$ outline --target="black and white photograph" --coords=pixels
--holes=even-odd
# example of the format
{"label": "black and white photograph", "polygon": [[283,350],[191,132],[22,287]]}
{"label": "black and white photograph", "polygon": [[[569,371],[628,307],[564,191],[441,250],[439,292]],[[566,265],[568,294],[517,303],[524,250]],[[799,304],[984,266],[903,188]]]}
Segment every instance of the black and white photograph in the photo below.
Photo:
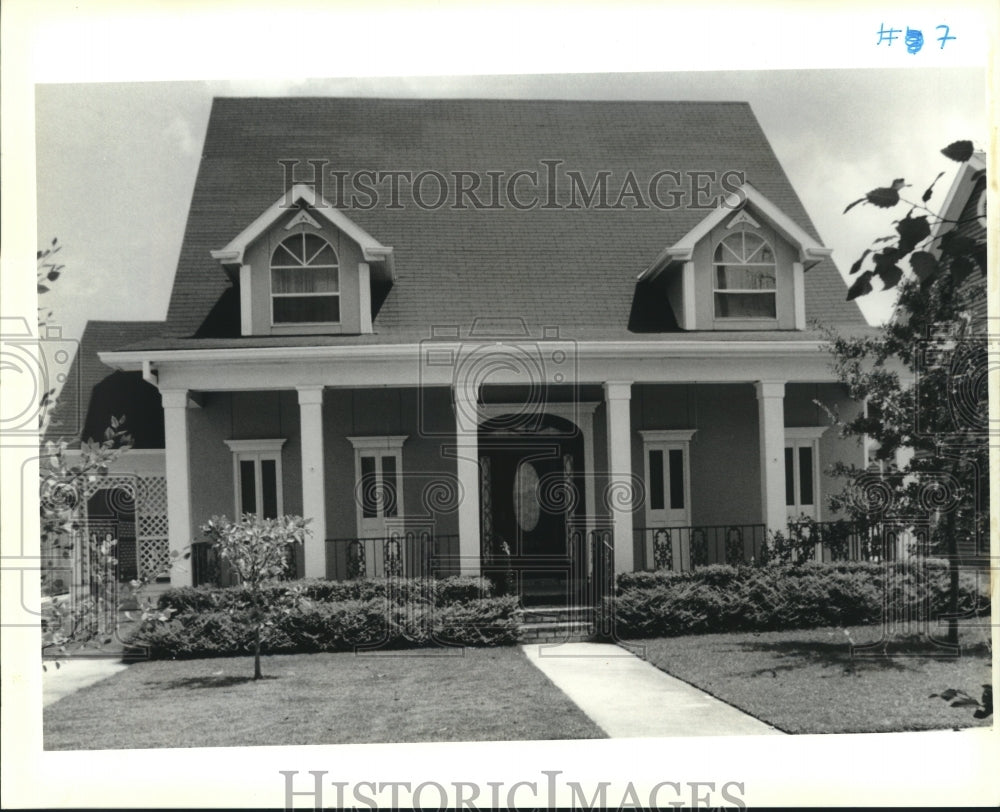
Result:
{"label": "black and white photograph", "polygon": [[994,661],[996,544],[997,308],[995,121],[987,42],[999,16],[984,3],[805,12],[780,5],[740,9],[644,6],[522,6],[507,20],[499,6],[212,5],[54,6],[47,15],[15,2],[5,11],[2,389],[4,807],[629,808],[995,803]]}

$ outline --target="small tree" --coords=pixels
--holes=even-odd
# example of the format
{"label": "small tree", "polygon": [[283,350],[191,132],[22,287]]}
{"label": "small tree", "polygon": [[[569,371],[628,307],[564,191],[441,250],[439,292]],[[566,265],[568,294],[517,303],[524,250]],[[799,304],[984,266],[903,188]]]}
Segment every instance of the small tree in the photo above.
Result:
{"label": "small tree", "polygon": [[264,519],[252,514],[244,514],[240,522],[233,522],[224,516],[213,518],[201,528],[211,541],[220,559],[226,561],[243,586],[242,599],[231,605],[230,612],[245,617],[253,630],[254,680],[261,679],[260,652],[262,636],[266,628],[272,625],[281,612],[290,609],[296,598],[294,589],[280,595],[278,591],[263,589],[268,584],[283,577],[289,568],[289,553],[291,545],[303,543],[309,531],[303,518],[288,515],[272,519]]}
{"label": "small tree", "polygon": [[[118,611],[131,599],[138,600],[141,591],[155,575],[146,574],[131,582],[126,596],[119,595],[117,580],[117,538],[92,538],[86,521],[85,504],[93,485],[132,444],[123,416],[112,420],[101,441],[82,441],[78,455],[69,456],[66,439],[46,440],[39,463],[39,496],[42,554],[41,588],[44,601],[42,611],[42,652],[68,654],[70,645],[101,647],[112,642]],[[56,258],[62,247],[56,238],[36,253],[37,295],[45,295],[61,275],[65,267]],[[52,387],[41,394],[38,411],[39,433],[43,435],[49,430],[57,393]],[[65,560],[80,576],[79,583],[70,583],[68,595],[54,588],[55,572]],[[51,324],[52,312],[43,306],[38,306],[38,325],[41,332]]]}
{"label": "small tree", "polygon": [[[895,313],[875,337],[842,336],[827,329],[834,370],[854,400],[867,403],[867,410],[846,421],[835,415],[843,437],[869,438],[877,442],[876,460],[881,463],[879,472],[839,462],[832,471],[847,480],[847,488],[830,499],[832,509],[845,511],[864,521],[886,515],[930,526],[929,551],[945,552],[950,560],[950,615],[947,642],[958,645],[959,539],[980,539],[988,519],[988,402],[986,394],[987,351],[985,334],[976,332],[972,316],[976,302],[985,298],[986,246],[964,220],[946,220],[926,207],[940,173],[915,203],[899,194],[907,185],[903,179],[873,190],[848,206],[844,213],[860,203],[890,210],[901,204],[910,207],[903,217],[892,222],[896,233],[876,240],[853,265],[849,273],[857,275],[847,294],[848,301],[873,291],[871,281],[878,277],[884,289],[899,288]],[[941,152],[951,159],[963,163],[974,155],[971,141],[953,143]],[[896,463],[899,449],[912,449],[912,457],[900,467]]]}

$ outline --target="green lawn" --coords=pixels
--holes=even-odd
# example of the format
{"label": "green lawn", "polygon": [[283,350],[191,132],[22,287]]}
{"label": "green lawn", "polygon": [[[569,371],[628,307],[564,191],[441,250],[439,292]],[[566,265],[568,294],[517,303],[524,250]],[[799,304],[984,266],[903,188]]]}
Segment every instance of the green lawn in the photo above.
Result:
{"label": "green lawn", "polygon": [[263,658],[264,681],[252,681],[252,658],[139,662],[119,674],[57,701],[44,710],[44,747],[48,750],[69,750],[360,743],[604,738],[605,734],[515,648],[466,649],[457,656],[443,656],[432,650],[356,656],[350,653],[273,656]]}
{"label": "green lawn", "polygon": [[[928,645],[912,641],[889,648],[893,655],[851,659],[848,639],[841,629],[823,628],[810,630],[755,633],[713,634],[635,641],[646,649],[638,652],[657,667],[789,733],[832,733],[905,731],[990,725],[993,719],[974,720],[971,707],[952,708],[942,700],[928,695],[953,687],[962,689],[979,699],[983,684],[991,682],[989,651],[976,631],[962,632],[963,656],[951,660],[927,657]],[[880,640],[881,627],[857,627],[848,630],[857,646]]]}

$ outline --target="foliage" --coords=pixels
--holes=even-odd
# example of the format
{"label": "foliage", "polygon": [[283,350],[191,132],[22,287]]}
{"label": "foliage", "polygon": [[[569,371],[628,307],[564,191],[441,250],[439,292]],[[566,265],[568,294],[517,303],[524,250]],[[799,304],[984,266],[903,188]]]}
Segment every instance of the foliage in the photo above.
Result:
{"label": "foliage", "polygon": [[[422,601],[387,603],[384,597],[320,601],[299,597],[293,605],[285,605],[261,631],[261,650],[270,653],[322,652],[346,651],[358,648],[399,648],[440,645],[511,645],[519,640],[520,612],[516,598],[477,598],[441,605]],[[133,645],[146,647],[152,658],[185,658],[241,655],[255,645],[253,616],[248,606],[234,601],[232,591],[209,593],[218,600],[218,605],[207,609],[201,606],[173,614],[167,622],[145,622],[135,632],[129,642]]]}
{"label": "foliage", "polygon": [[219,558],[228,564],[244,588],[232,594],[236,597],[226,609],[232,618],[237,618],[252,632],[252,647],[254,655],[254,680],[261,679],[260,654],[264,631],[271,628],[280,614],[290,612],[301,596],[297,589],[292,588],[284,592],[264,589],[268,583],[285,575],[289,565],[289,549],[291,544],[303,544],[308,531],[303,517],[289,515],[267,519],[246,512],[240,521],[234,523],[224,516],[211,518],[201,529],[212,543]]}
{"label": "foliage", "polygon": [[448,644],[472,646],[516,645],[520,638],[521,610],[516,596],[494,597],[450,603],[438,608],[430,615],[428,624],[433,631],[432,640]]}
{"label": "foliage", "polygon": [[[931,619],[950,609],[949,573],[946,561],[912,558],[906,561],[879,563],[852,561],[832,563],[800,562],[751,567],[715,565],[682,572],[624,573],[618,577],[614,608],[618,634],[624,637],[670,636],[704,632],[749,631],[871,624],[881,622],[888,612],[894,616]],[[988,614],[989,598],[986,587],[968,572],[960,581],[958,609],[965,615]]]}
{"label": "foliage", "polygon": [[[150,581],[164,573],[144,573],[119,590],[116,553],[118,540],[107,536],[102,540],[90,532],[85,516],[88,488],[108,473],[110,466],[133,444],[123,417],[113,417],[101,441],[82,441],[78,454],[70,455],[66,439],[46,441],[39,463],[40,547],[43,562],[41,574],[41,647],[43,655],[66,654],[80,647],[102,647],[113,643],[119,614],[126,607],[138,607],[144,616],[159,616],[142,592]],[[65,266],[54,259],[62,247],[54,238],[47,248],[37,250],[37,292],[40,296],[50,291],[50,285],[59,279]],[[56,398],[54,387],[42,393],[38,410],[39,432],[43,436],[48,429]],[[39,306],[38,321],[40,331],[48,326],[53,313]],[[70,584],[64,588],[58,588],[59,574],[67,574]],[[171,558],[181,554],[173,550]]]}
{"label": "foliage", "polygon": [[[114,419],[100,442],[83,442],[78,456],[69,454],[66,440],[47,441],[39,463],[39,503],[42,559],[41,588],[43,599],[41,608],[42,654],[68,654],[71,647],[99,647],[113,643],[118,614],[123,607],[141,601],[140,593],[155,575],[147,574],[129,583],[124,594],[120,593],[117,578],[116,538],[101,539],[89,532],[85,511],[88,486],[107,473],[110,465],[131,445],[131,439],[124,429],[124,418]],[[56,581],[65,573],[71,583],[60,589]]]}
{"label": "foliage", "polygon": [[[397,603],[425,602],[440,606],[492,596],[492,585],[488,578],[469,576],[452,576],[440,579],[428,578],[375,577],[342,581],[319,579],[302,579],[293,585],[283,582],[268,584],[261,589],[270,594],[269,599],[277,600],[295,588],[302,598],[318,602],[329,602],[357,600],[389,599]],[[224,608],[243,599],[238,595],[247,588],[243,585],[220,587],[204,585],[197,587],[179,587],[170,589],[160,594],[158,606],[161,610],[171,608],[177,612],[201,611]]]}
{"label": "foliage", "polygon": [[[40,296],[50,291],[49,284],[53,283],[60,277],[65,266],[55,261],[54,257],[62,248],[57,238],[53,238],[50,244],[44,249],[37,250],[36,257],[37,294]],[[55,402],[55,388],[51,388],[43,392],[40,399],[38,416],[40,434],[44,434]],[[40,305],[37,309],[37,315],[40,334],[49,323],[53,313]]]}
{"label": "foliage", "polygon": [[[872,291],[871,281],[878,276],[884,288],[898,288],[895,313],[876,335],[841,335],[827,328],[833,370],[854,401],[867,403],[865,411],[846,419],[828,409],[844,437],[874,440],[876,470],[845,463],[834,464],[831,473],[845,481],[845,490],[830,497],[830,508],[864,522],[886,520],[929,527],[928,552],[948,555],[953,561],[952,584],[957,585],[959,550],[972,548],[988,532],[988,417],[986,336],[971,314],[986,295],[985,281],[987,270],[985,238],[969,221],[946,219],[926,208],[940,174],[917,202],[906,201],[898,192],[906,185],[899,179],[889,188],[875,190],[849,207],[865,202],[888,210],[902,203],[910,207],[903,217],[894,221],[895,234],[878,239],[851,267],[851,275],[859,274],[849,289],[848,300]],[[965,162],[973,155],[972,142],[956,142],[941,151],[954,161]],[[957,641],[957,626],[953,621],[948,634]],[[868,259],[874,267],[859,273]],[[900,265],[908,258],[909,271]]]}

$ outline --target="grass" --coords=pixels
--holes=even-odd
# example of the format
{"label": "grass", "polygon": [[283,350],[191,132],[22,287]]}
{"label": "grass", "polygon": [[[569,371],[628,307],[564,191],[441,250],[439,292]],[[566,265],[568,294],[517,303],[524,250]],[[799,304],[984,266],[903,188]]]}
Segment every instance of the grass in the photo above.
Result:
{"label": "grass", "polygon": [[53,703],[44,710],[44,749],[72,750],[314,744],[603,738],[605,734],[515,648],[466,649],[458,656],[398,653],[359,655],[350,653],[271,656],[263,658],[264,680],[252,681],[252,658],[139,662],[125,671]]}
{"label": "grass", "polygon": [[[971,707],[951,707],[945,701],[928,696],[948,688],[960,688],[979,699],[983,684],[991,682],[989,651],[975,630],[962,632],[962,657],[951,659],[929,656],[932,650],[926,642],[905,639],[889,649],[890,656],[852,657],[845,630],[830,628],[808,630],[754,633],[711,634],[636,641],[645,646],[644,657],[657,667],[788,733],[894,732],[992,725],[992,717],[976,721]],[[880,641],[881,627],[855,627],[847,630],[857,646]]]}

